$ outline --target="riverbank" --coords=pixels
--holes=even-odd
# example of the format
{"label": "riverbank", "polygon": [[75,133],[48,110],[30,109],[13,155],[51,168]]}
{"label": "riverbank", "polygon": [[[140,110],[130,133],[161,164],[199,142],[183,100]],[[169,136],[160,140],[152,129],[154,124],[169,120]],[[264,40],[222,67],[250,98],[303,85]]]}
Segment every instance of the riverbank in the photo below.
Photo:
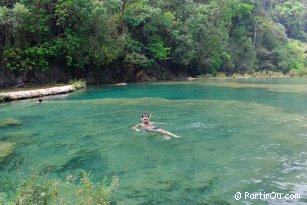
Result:
{"label": "riverbank", "polygon": [[62,94],[69,93],[86,87],[86,83],[83,81],[76,81],[68,85],[63,85],[50,87],[46,88],[34,89],[19,91],[14,91],[4,92],[0,93],[0,102],[6,102],[18,100],[33,98],[46,96]]}
{"label": "riverbank", "polygon": [[198,78],[202,78],[217,79],[238,79],[257,78],[263,78],[270,77],[274,78],[279,77],[290,77],[290,75],[288,74],[284,74],[281,72],[277,72],[262,70],[264,71],[255,72],[251,72],[242,74],[238,73],[234,73],[230,75],[226,75],[225,73],[221,72],[216,73],[216,75],[214,76],[210,74],[202,75],[198,76]]}
{"label": "riverbank", "polygon": [[[246,73],[241,74],[239,73],[235,73],[228,75],[224,74],[226,73],[220,72],[216,73],[214,76],[210,74],[201,75],[197,76],[198,80],[199,78],[201,79],[205,78],[206,79],[241,79],[260,78],[273,78],[292,77],[300,77],[307,76],[307,70],[294,70],[294,69],[287,73],[285,74],[281,72],[277,71],[264,70],[260,71],[250,71]],[[194,78],[190,78],[190,80],[192,79]]]}
{"label": "riverbank", "polygon": [[[26,99],[40,97],[54,95],[69,93],[86,87],[86,81],[78,80],[80,81],[75,81],[68,85],[63,85],[63,84],[51,86],[42,86],[38,88],[37,87],[19,88],[9,89],[5,91],[0,92],[0,102],[8,102],[10,101]],[[298,75],[297,72],[295,76],[293,73],[284,74],[280,72],[267,71],[262,71],[250,73],[240,74],[236,73],[231,75],[226,75],[225,73],[219,72],[214,76],[210,74],[202,75],[195,77],[181,76],[183,77],[170,79],[173,80],[183,80],[192,81],[198,79],[209,79],[213,80],[234,79],[240,79],[263,78],[282,78],[303,76],[305,75]],[[117,86],[125,86],[128,84],[125,82],[121,82],[123,83],[111,84]],[[156,81],[154,80],[148,80],[151,81]]]}

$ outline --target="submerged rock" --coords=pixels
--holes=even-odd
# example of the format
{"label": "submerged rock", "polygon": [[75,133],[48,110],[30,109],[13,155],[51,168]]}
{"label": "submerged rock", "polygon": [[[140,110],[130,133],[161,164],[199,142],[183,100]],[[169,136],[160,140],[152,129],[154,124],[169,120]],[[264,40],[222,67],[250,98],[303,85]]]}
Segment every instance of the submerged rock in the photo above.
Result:
{"label": "submerged rock", "polygon": [[6,157],[11,154],[14,150],[14,148],[15,144],[13,143],[8,142],[4,142],[0,141],[0,162],[2,162],[5,158]]}
{"label": "submerged rock", "polygon": [[232,204],[228,202],[219,197],[215,196],[211,196],[209,199],[205,199],[201,204],[208,205],[230,205]]}
{"label": "submerged rock", "polygon": [[34,136],[35,135],[37,134],[32,132],[26,131],[19,131],[17,132],[10,132],[4,135],[7,138],[29,138]]}
{"label": "submerged rock", "polygon": [[5,118],[7,119],[0,120],[0,128],[3,127],[1,128],[12,126],[20,125],[22,123],[18,120],[13,118]]}
{"label": "submerged rock", "polygon": [[54,171],[59,172],[72,171],[78,169],[84,169],[91,168],[93,171],[98,163],[99,165],[100,166],[107,167],[108,165],[106,160],[96,151],[80,150],[82,151],[77,152],[75,156],[68,160],[67,162],[57,169]]}
{"label": "submerged rock", "polygon": [[9,141],[17,142],[18,143],[29,144],[34,141],[32,138],[38,134],[33,132],[27,131],[18,131],[16,132],[11,132],[4,134],[1,138],[0,136],[0,140]]}

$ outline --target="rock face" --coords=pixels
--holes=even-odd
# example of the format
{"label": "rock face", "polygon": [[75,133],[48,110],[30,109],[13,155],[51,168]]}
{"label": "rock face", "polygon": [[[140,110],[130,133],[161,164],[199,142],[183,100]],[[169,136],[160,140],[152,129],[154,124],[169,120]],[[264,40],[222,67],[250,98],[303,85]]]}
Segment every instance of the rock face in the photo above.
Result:
{"label": "rock face", "polygon": [[14,148],[15,144],[10,142],[6,142],[0,141],[0,163],[9,155],[14,151]]}
{"label": "rock face", "polygon": [[0,88],[10,88],[17,85],[24,84],[38,85],[45,84],[52,82],[62,83],[67,82],[70,80],[79,78],[81,77],[75,76],[67,76],[67,75],[64,71],[57,67],[50,67],[46,72],[36,71],[31,71],[31,73],[27,72],[28,71],[22,72],[17,72],[17,73],[4,68],[5,67],[0,67]]}

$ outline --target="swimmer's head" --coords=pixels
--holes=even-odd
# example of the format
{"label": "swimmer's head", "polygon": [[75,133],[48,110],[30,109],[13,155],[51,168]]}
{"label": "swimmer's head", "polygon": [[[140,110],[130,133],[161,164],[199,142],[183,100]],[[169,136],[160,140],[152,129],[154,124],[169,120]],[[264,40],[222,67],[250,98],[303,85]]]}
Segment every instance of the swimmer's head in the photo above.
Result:
{"label": "swimmer's head", "polygon": [[142,114],[142,118],[146,117],[149,118],[150,116],[150,114],[144,113]]}
{"label": "swimmer's head", "polygon": [[151,114],[143,113],[141,119],[143,123],[145,123],[149,122],[149,117],[150,119]]}

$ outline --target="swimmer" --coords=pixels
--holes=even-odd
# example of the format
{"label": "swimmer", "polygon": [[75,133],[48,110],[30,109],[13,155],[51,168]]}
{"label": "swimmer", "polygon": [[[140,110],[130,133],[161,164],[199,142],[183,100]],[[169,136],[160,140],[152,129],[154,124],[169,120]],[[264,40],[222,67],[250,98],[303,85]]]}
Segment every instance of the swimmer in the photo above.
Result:
{"label": "swimmer", "polygon": [[37,102],[34,103],[36,104],[40,104],[45,101],[43,101],[43,100],[39,98]]}
{"label": "swimmer", "polygon": [[36,104],[40,104],[46,102],[48,102],[40,98],[39,98],[37,102],[34,103]]}
{"label": "swimmer", "polygon": [[178,138],[179,136],[176,135],[170,132],[166,131],[162,129],[157,128],[155,125],[158,124],[162,124],[164,123],[150,122],[149,121],[149,120],[152,115],[153,114],[149,114],[143,113],[142,118],[141,116],[142,123],[140,123],[131,128],[136,131],[140,131],[139,127],[141,126],[145,131],[154,132],[156,132],[160,134],[165,135],[172,137]]}

